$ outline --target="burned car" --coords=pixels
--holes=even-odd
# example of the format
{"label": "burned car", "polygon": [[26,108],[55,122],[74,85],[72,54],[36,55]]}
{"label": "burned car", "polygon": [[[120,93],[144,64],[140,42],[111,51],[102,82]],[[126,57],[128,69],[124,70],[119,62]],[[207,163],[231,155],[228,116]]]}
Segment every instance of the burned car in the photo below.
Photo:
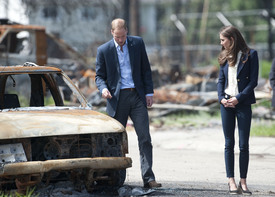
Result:
{"label": "burned car", "polygon": [[71,180],[75,183],[75,187],[79,188],[84,184],[89,192],[101,187],[116,187],[120,186],[124,183],[126,175],[126,168],[131,167],[132,162],[131,158],[127,157],[128,149],[127,135],[124,127],[116,120],[104,114],[93,110],[77,87],[63,71],[57,67],[45,66],[38,66],[32,63],[25,63],[24,65],[14,66],[0,66],[0,175],[0,185],[3,190],[8,186],[14,185],[20,190],[26,190],[27,187],[36,185],[42,181],[48,184],[50,181],[67,180]]}

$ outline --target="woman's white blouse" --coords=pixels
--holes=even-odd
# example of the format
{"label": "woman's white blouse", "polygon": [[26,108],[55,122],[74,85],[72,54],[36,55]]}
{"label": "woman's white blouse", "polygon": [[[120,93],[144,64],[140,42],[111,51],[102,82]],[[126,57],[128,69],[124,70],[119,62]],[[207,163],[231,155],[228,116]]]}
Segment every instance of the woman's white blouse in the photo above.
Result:
{"label": "woman's white blouse", "polygon": [[237,57],[237,61],[235,65],[236,66],[228,66],[228,84],[226,90],[225,88],[225,93],[231,96],[235,96],[240,92],[238,92],[237,75],[237,71],[241,56],[241,52],[239,52]]}

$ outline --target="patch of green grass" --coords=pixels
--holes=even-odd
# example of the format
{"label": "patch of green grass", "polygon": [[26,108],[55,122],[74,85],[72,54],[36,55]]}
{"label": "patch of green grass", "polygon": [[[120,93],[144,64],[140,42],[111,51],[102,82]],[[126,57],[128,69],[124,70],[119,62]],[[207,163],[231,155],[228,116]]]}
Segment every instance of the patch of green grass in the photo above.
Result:
{"label": "patch of green grass", "polygon": [[[158,118],[153,118],[151,122],[151,125],[157,127],[190,128],[190,127],[195,128],[210,127],[217,123],[221,125],[221,117],[219,109],[215,114],[211,114],[206,112],[180,112],[165,116]],[[275,137],[275,122],[272,120],[252,120],[251,131],[251,136],[273,137]]]}
{"label": "patch of green grass", "polygon": [[252,105],[252,111],[255,107],[256,108],[260,106],[265,107],[269,109],[273,108],[272,107],[271,104],[271,100],[269,99],[260,99],[262,100],[257,100],[257,103]]}
{"label": "patch of green grass", "polygon": [[207,127],[211,125],[211,121],[208,120],[213,120],[220,119],[219,113],[212,114],[205,112],[186,112],[182,111],[184,112],[173,113],[173,114],[158,118],[153,118],[151,123],[153,126],[160,127],[162,126],[167,127],[195,127],[193,128]]}
{"label": "patch of green grass", "polygon": [[26,97],[22,96],[19,96],[19,102],[21,107],[28,107],[29,105],[29,101]]}
{"label": "patch of green grass", "polygon": [[6,193],[2,191],[0,191],[0,197],[38,197],[39,195],[40,194],[35,194],[35,187],[31,188],[27,188],[26,194],[22,194],[15,192],[16,193],[10,192]]}
{"label": "patch of green grass", "polygon": [[268,79],[269,77],[269,75],[271,67],[272,62],[271,61],[263,60],[260,62],[260,74],[262,78]]}
{"label": "patch of green grass", "polygon": [[254,122],[252,120],[251,131],[251,136],[256,136],[271,137],[275,137],[275,122],[271,120],[272,121],[263,120],[262,121]]}
{"label": "patch of green grass", "polygon": [[45,106],[55,106],[55,103],[53,97],[49,96],[50,97],[44,97],[44,102]]}

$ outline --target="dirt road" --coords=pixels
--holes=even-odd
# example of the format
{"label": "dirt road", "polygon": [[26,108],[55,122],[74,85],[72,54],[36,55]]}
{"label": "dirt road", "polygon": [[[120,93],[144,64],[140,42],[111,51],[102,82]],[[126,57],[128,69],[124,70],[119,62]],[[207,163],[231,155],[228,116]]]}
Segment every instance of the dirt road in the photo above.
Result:
{"label": "dirt road", "polygon": [[[162,188],[155,191],[151,196],[228,196],[227,180],[225,176],[224,158],[223,154],[224,148],[224,141],[221,126],[215,126],[215,128],[209,128],[185,130],[174,129],[161,131],[161,130],[151,132],[154,149],[154,165],[153,167],[157,180],[163,184]],[[253,196],[275,196],[275,138],[250,137],[250,161],[247,181],[250,189],[253,193]],[[128,170],[125,184],[134,187],[142,187],[140,171],[139,158],[136,135],[134,131],[128,131],[129,145],[129,155],[133,160],[133,167]],[[236,181],[239,181],[238,156],[238,138],[236,138],[236,150],[235,167]]]}

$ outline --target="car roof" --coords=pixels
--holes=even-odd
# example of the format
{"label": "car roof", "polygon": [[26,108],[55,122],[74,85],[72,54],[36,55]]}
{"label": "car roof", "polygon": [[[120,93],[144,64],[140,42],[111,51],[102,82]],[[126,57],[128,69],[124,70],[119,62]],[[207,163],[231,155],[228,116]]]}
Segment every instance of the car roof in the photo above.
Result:
{"label": "car roof", "polygon": [[19,65],[15,66],[0,66],[0,75],[15,74],[39,74],[56,73],[60,73],[63,71],[60,69],[55,67],[47,66],[26,66]]}

